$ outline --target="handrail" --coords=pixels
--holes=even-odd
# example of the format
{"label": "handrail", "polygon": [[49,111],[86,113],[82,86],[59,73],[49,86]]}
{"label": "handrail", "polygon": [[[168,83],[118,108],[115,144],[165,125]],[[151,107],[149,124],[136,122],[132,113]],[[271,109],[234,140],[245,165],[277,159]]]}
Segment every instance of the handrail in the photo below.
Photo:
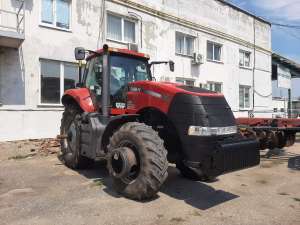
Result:
{"label": "handrail", "polygon": [[[16,21],[15,26],[10,26],[11,24],[0,23],[0,28],[2,28],[12,30],[17,32],[21,34],[24,34],[25,32],[25,1],[23,0],[19,0],[20,4],[16,11],[11,11],[3,9],[0,9],[0,13],[2,13],[2,16],[6,14],[15,15],[16,17]],[[10,19],[9,21],[11,22]]]}

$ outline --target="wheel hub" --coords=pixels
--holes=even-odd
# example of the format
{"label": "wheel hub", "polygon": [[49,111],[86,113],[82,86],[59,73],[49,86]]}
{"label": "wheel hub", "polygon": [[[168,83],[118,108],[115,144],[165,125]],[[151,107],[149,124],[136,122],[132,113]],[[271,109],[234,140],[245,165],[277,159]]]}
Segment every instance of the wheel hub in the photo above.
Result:
{"label": "wheel hub", "polygon": [[110,159],[111,163],[110,164],[110,170],[112,171],[112,175],[117,178],[124,178],[129,177],[133,172],[134,174],[134,169],[136,168],[137,164],[136,155],[135,157],[134,151],[129,148],[125,147],[121,147],[112,151],[110,155]]}

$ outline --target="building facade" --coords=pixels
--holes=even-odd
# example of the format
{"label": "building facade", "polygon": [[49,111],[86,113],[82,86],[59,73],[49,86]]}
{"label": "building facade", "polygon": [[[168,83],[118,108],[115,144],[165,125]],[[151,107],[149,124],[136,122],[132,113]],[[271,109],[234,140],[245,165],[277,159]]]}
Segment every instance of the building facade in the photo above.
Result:
{"label": "building facade", "polygon": [[59,132],[60,120],[63,109],[60,99],[65,89],[74,87],[77,81],[77,65],[73,55],[75,47],[80,46],[90,49],[100,48],[104,43],[114,47],[128,48],[128,42],[137,45],[140,51],[149,54],[152,60],[174,60],[176,70],[172,73],[165,65],[156,65],[152,71],[157,81],[179,82],[204,88],[223,93],[236,116],[248,116],[250,111],[260,115],[273,109],[272,104],[271,61],[271,28],[269,23],[223,1],[217,0],[192,0],[188,1],[170,0],[104,0],[100,1],[86,0],[29,0],[24,3],[20,0],[1,1],[0,9],[10,15],[10,19],[3,12],[0,16],[0,141],[21,139],[55,137]]}

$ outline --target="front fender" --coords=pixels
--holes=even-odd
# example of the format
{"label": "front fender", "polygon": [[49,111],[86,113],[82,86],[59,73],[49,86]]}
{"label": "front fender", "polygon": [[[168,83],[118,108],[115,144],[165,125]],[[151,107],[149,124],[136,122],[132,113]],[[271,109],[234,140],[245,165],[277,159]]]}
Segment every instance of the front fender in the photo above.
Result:
{"label": "front fender", "polygon": [[70,89],[66,91],[65,92],[62,98],[62,104],[65,105],[71,102],[75,101],[80,107],[84,112],[96,112],[96,108],[93,103],[89,90],[86,88],[80,88],[76,89]]}
{"label": "front fender", "polygon": [[101,141],[102,145],[102,149],[105,151],[107,151],[107,147],[109,143],[109,140],[110,138],[117,129],[124,124],[128,122],[137,122],[139,117],[139,115],[135,114],[124,114],[126,115],[122,115],[111,117],[109,122],[108,123],[102,136],[102,140]]}

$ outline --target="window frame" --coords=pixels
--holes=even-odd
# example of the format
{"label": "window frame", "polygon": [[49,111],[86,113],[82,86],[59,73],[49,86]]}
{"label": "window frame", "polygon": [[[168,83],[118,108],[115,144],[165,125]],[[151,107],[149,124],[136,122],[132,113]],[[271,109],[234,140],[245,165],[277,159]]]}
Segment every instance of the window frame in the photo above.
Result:
{"label": "window frame", "polygon": [[[223,44],[215,42],[209,40],[207,41],[206,50],[206,57],[207,61],[211,62],[222,63],[223,63]],[[220,48],[220,60],[216,60],[215,57],[215,46],[219,46]],[[208,44],[212,44],[213,45],[212,58],[214,59],[209,59],[208,56]]]}
{"label": "window frame", "polygon": [[56,25],[57,21],[56,15],[56,5],[57,0],[53,0],[53,6],[52,4],[53,10],[53,19],[52,23],[46,23],[42,21],[42,17],[43,5],[42,1],[40,1],[40,15],[39,24],[40,26],[54,29],[59,30],[70,32],[72,32],[72,6],[73,0],[68,0],[69,2],[69,28],[60,27]]}
{"label": "window frame", "polygon": [[[195,88],[195,84],[196,80],[191,78],[176,77],[175,78],[175,82],[178,83],[185,85],[187,85],[186,82],[186,81],[190,81],[194,82],[194,86]],[[184,82],[180,82],[176,80],[180,80]]]}
{"label": "window frame", "polygon": [[[175,31],[175,54],[177,55],[189,57],[193,57],[193,53],[195,52],[195,43],[196,37],[189,34],[183,33],[184,32]],[[183,51],[184,49],[183,53],[177,52],[177,44],[176,46],[177,40],[177,35],[179,35],[183,36]],[[187,48],[186,43],[187,43],[186,40],[187,38],[191,38],[192,40],[192,49],[193,47],[191,54],[192,55],[187,54],[187,51],[188,53],[186,46]]]}
{"label": "window frame", "polygon": [[[238,63],[240,68],[251,69],[252,67],[251,53],[252,54],[250,51],[248,51],[240,49],[239,50],[239,61]],[[245,55],[248,54],[249,54],[249,66],[246,66],[245,63]],[[240,64],[240,59],[242,53],[243,55],[243,65]]]}
{"label": "window frame", "polygon": [[[108,11],[106,14],[106,18],[105,29],[106,40],[115,42],[125,44],[136,44],[138,43],[137,36],[137,30],[138,24],[136,19],[127,17],[119,14]],[[121,34],[122,40],[118,40],[108,37],[108,17],[109,15],[121,18]],[[134,32],[135,30],[134,37],[134,42],[126,42],[124,37],[125,32],[124,31],[124,24],[125,24],[124,20],[134,23]]]}
{"label": "window frame", "polygon": [[[211,91],[219,93],[223,93],[223,83],[222,82],[208,81],[207,82],[207,89]],[[221,92],[217,92],[215,86],[217,84],[221,86]],[[214,86],[213,90],[210,89],[210,85],[213,85]]]}
{"label": "window frame", "polygon": [[[239,85],[239,109],[243,111],[246,110],[250,110],[251,108],[251,86],[243,85]],[[245,102],[246,102],[245,99],[245,92],[246,94],[245,90],[248,89],[249,91],[249,107],[244,106],[246,105]],[[240,91],[241,87],[243,90],[243,107],[240,106]]]}
{"label": "window frame", "polygon": [[[45,58],[39,58],[39,93],[38,106],[47,106],[51,107],[52,106],[57,107],[57,106],[59,107],[63,106],[61,100],[61,99],[64,94],[65,90],[64,89],[64,80],[65,64],[72,64],[77,67],[78,67],[78,63],[77,62],[63,61],[53,59]],[[41,84],[42,78],[42,73],[41,69],[42,61],[58,62],[60,65],[60,72],[59,76],[60,80],[60,103],[43,103],[42,100],[42,88]]]}

